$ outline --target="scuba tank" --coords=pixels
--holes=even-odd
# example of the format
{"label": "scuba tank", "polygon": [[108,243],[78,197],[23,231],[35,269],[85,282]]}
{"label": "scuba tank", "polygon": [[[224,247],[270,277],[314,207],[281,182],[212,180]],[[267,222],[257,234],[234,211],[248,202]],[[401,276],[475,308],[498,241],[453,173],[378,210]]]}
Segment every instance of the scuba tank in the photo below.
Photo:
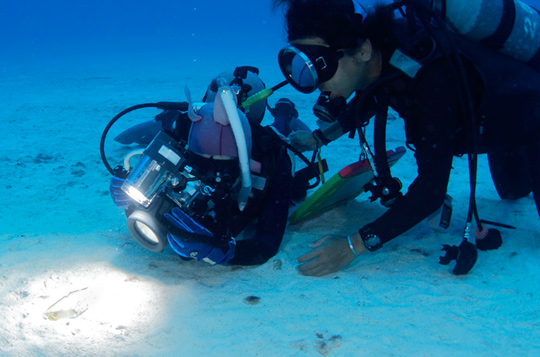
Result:
{"label": "scuba tank", "polygon": [[540,71],[540,14],[538,10],[518,0],[433,0],[432,6],[450,26],[451,30],[470,40],[481,44],[508,56],[528,64],[536,70]]}

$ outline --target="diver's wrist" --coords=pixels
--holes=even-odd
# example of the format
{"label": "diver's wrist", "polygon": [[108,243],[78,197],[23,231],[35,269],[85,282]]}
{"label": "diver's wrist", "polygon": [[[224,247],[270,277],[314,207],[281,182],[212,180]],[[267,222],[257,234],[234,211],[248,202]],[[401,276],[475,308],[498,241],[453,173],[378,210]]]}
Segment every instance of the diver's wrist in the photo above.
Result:
{"label": "diver's wrist", "polygon": [[324,135],[320,129],[317,129],[312,132],[312,135],[315,140],[317,144],[317,148],[319,148],[323,146],[328,144],[330,141]]}
{"label": "diver's wrist", "polygon": [[347,236],[349,247],[355,256],[356,257],[366,252],[367,250],[361,237],[359,233],[356,233],[352,235]]}

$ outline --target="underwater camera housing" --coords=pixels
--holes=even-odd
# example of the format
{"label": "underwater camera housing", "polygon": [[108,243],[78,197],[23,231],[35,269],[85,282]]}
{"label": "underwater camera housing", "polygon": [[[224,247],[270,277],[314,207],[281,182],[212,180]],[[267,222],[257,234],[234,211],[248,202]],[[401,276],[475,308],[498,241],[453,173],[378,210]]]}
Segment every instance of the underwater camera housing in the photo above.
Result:
{"label": "underwater camera housing", "polygon": [[[197,156],[192,153],[188,155],[187,151],[171,136],[161,130],[144,151],[138,163],[133,169],[129,170],[122,188],[136,203],[127,212],[127,226],[134,239],[145,248],[154,252],[161,252],[168,243],[167,238],[167,223],[163,216],[175,207],[179,207],[190,216],[195,217],[202,221],[211,222],[215,219],[212,210],[214,206],[212,199],[217,193],[216,184],[216,172],[205,172],[199,169],[195,177],[193,167],[187,164],[199,166]],[[217,181],[227,181],[226,176],[217,179]],[[187,156],[193,157],[190,161]]]}
{"label": "underwater camera housing", "polygon": [[185,154],[178,147],[178,142],[165,132],[159,131],[143,153],[139,163],[128,174],[122,188],[138,205],[128,213],[127,226],[132,236],[146,249],[156,252],[161,252],[167,244],[166,231],[161,223],[156,219],[160,214],[169,211],[174,206],[165,200],[155,198],[164,187],[168,179],[184,168],[186,161]]}
{"label": "underwater camera housing", "polygon": [[[199,154],[188,148],[185,142],[180,142],[164,131],[160,131],[143,152],[138,164],[130,169],[129,159],[133,154],[128,155],[124,170],[126,177],[122,189],[133,201],[127,212],[127,226],[133,238],[145,248],[154,252],[161,252],[168,243],[167,234],[175,229],[164,216],[177,206],[189,217],[210,230],[216,238],[216,245],[220,239],[230,238],[230,231],[227,224],[231,209],[237,204],[243,188],[241,170],[238,157],[216,159],[211,156]],[[172,234],[186,234],[178,231]],[[189,227],[185,230],[189,233]]]}

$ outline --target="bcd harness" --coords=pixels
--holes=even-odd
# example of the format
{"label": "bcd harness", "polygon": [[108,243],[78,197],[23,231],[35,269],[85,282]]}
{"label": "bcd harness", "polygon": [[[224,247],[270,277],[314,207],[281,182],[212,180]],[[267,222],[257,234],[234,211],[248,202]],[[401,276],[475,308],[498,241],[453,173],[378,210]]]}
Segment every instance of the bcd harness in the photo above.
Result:
{"label": "bcd harness", "polygon": [[[442,264],[448,264],[450,258],[459,260],[453,273],[457,275],[468,273],[476,261],[477,255],[475,246],[469,242],[472,232],[472,222],[474,217],[479,230],[483,230],[483,223],[509,228],[515,228],[510,226],[480,219],[475,201],[477,165],[477,156],[479,152],[479,143],[480,128],[460,48],[457,44],[464,39],[446,29],[446,24],[440,15],[420,2],[414,1],[402,1],[388,6],[388,11],[401,10],[404,19],[396,20],[392,33],[395,37],[396,47],[389,60],[389,64],[400,71],[393,71],[383,76],[365,90],[357,93],[354,99],[348,106],[347,115],[353,114],[357,126],[349,132],[351,138],[357,129],[364,156],[372,158],[376,178],[373,183],[366,185],[365,190],[372,193],[371,201],[381,198],[381,203],[388,206],[401,197],[401,182],[396,178],[392,177],[386,155],[386,126],[390,97],[375,90],[405,74],[409,79],[412,86],[421,68],[441,59],[447,60],[456,81],[460,108],[464,121],[468,151],[470,190],[469,207],[462,242],[459,247],[443,246],[448,255],[440,260]],[[508,23],[502,23],[499,31],[481,44],[497,50],[501,45],[501,39],[507,31]],[[370,153],[364,133],[364,128],[374,113],[374,154]],[[487,234],[500,235],[497,229],[489,229]],[[359,112],[367,108],[373,109],[368,115]],[[458,259],[460,254],[467,257],[465,262]]]}

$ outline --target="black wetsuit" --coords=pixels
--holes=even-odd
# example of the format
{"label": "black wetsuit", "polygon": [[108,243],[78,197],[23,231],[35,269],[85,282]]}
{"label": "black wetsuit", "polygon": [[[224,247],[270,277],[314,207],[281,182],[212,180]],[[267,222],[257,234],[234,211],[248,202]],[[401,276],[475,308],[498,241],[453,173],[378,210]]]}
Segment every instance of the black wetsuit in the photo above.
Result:
{"label": "black wetsuit", "polygon": [[[243,212],[239,211],[236,204],[231,204],[227,211],[230,215],[228,227],[235,238],[239,235],[249,226],[254,225],[255,231],[253,236],[236,241],[236,247],[234,257],[227,263],[235,265],[254,265],[263,264],[277,253],[281,244],[287,223],[289,207],[291,200],[293,177],[291,160],[285,148],[279,142],[280,138],[270,129],[252,125],[251,131],[252,139],[251,159],[260,164],[260,172],[258,176],[267,182],[263,189],[253,188],[250,198]],[[191,122],[185,113],[171,112],[176,124],[174,133],[177,139],[187,141]]]}
{"label": "black wetsuit", "polygon": [[249,229],[245,230],[251,235],[244,236],[242,240],[237,240],[235,254],[228,264],[243,265],[256,265],[264,263],[278,252],[286,228],[288,216],[288,211],[291,200],[293,177],[291,160],[285,148],[279,144],[279,138],[268,128],[252,127],[252,146],[251,159],[261,163],[261,169],[258,175],[266,180],[264,191],[252,188],[252,194],[243,212],[236,209],[236,204],[231,212],[234,218],[231,227],[232,235],[236,237],[247,228],[256,228],[254,234]]}
{"label": "black wetsuit", "polygon": [[[383,215],[368,225],[375,234],[379,235],[383,243],[396,237],[414,226],[442,205],[446,192],[454,155],[472,152],[468,125],[458,93],[456,73],[447,59],[440,56],[424,65],[412,78],[389,64],[386,57],[380,82],[367,93],[357,93],[356,100],[363,98],[361,103],[351,103],[349,107],[354,106],[354,118],[342,123],[343,131],[354,129],[363,115],[377,109],[376,104],[385,100],[405,121],[407,142],[415,148],[415,156],[418,167],[418,176],[408,188],[408,192]],[[539,211],[540,185],[540,74],[526,65],[498,54],[481,46],[457,38],[468,80],[478,125],[477,152],[487,153],[493,179],[500,196],[511,199],[525,196],[532,191]]]}
{"label": "black wetsuit", "polygon": [[288,211],[291,199],[292,179],[292,171],[290,158],[285,152],[279,156],[273,175],[272,174],[268,179],[266,192],[255,192],[255,195],[261,195],[257,202],[258,207],[251,207],[249,201],[246,210],[255,210],[256,215],[249,215],[252,222],[256,220],[256,228],[254,236],[243,240],[237,240],[236,248],[234,257],[229,262],[229,264],[244,265],[255,265],[264,263],[277,254],[285,231],[288,217]]}

